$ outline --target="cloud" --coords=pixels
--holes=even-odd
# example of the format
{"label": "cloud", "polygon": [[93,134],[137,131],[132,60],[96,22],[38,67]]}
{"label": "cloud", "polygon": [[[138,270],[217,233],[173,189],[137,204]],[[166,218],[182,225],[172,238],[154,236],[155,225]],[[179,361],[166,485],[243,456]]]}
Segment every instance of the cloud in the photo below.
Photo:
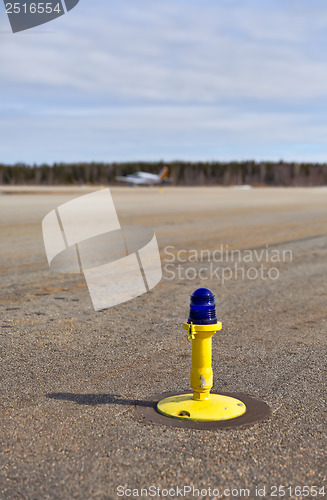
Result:
{"label": "cloud", "polygon": [[[20,120],[20,131],[33,129],[33,134],[28,134],[28,145],[26,149],[26,136],[22,133],[14,133],[17,123],[16,118],[6,118],[0,125],[4,132],[2,138],[5,150],[15,136],[14,150],[17,160],[33,161],[37,157],[39,161],[78,161],[129,160],[142,159],[151,160],[163,158],[167,160],[182,159],[237,159],[257,157],[267,159],[294,159],[294,154],[309,157],[308,151],[296,145],[307,144],[307,149],[311,151],[313,160],[323,160],[327,148],[323,146],[327,132],[327,124],[312,127],[312,118],[305,114],[291,114],[250,112],[239,114],[236,109],[231,115],[229,107],[191,106],[155,106],[146,108],[140,107],[120,107],[104,109],[98,112],[91,108],[86,112],[83,108],[69,114],[56,109],[48,110],[43,114],[36,114]],[[0,157],[3,151],[0,145]]]}
{"label": "cloud", "polygon": [[[308,144],[323,143],[326,130],[324,113],[327,100],[326,79],[327,6],[320,2],[290,1],[250,1],[170,0],[160,4],[142,0],[136,4],[133,0],[118,3],[111,1],[94,0],[81,3],[67,15],[40,28],[19,34],[0,34],[0,64],[2,71],[0,90],[4,103],[0,107],[3,118],[0,122],[1,134],[7,140],[0,146],[0,161],[16,161],[13,144],[18,133],[27,158],[55,160],[96,158],[105,160],[131,158],[133,147],[137,156],[158,158],[168,154],[188,157],[218,155],[227,146],[229,153],[247,154],[249,146],[254,158],[261,151],[289,150],[293,154],[304,154],[294,146],[302,141]],[[35,140],[36,134],[41,134],[48,153]],[[6,17],[1,15],[0,31],[5,31]],[[108,134],[117,146],[107,146]],[[312,147],[312,155],[322,154]],[[58,144],[50,144],[55,135]],[[92,137],[93,151],[88,137]]]}

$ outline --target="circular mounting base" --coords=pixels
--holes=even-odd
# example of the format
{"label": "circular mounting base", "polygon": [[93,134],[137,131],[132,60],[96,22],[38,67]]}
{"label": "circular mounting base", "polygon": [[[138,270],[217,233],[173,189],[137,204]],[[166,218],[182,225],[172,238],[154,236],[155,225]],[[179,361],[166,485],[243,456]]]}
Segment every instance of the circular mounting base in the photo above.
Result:
{"label": "circular mounting base", "polygon": [[206,400],[197,401],[192,398],[192,394],[183,394],[181,395],[171,396],[160,401],[157,405],[157,410],[162,414],[166,416],[180,419],[200,421],[217,421],[233,419],[245,413],[246,407],[244,403],[238,399],[233,398],[229,396],[216,394],[210,394],[210,398]]}
{"label": "circular mounting base", "polygon": [[214,431],[222,429],[228,429],[246,427],[265,420],[271,416],[271,409],[267,404],[260,400],[243,393],[221,393],[220,395],[238,399],[246,405],[246,411],[240,416],[226,420],[201,421],[197,420],[191,420],[188,418],[176,418],[168,417],[158,412],[157,405],[163,399],[175,395],[171,393],[166,393],[148,398],[147,401],[141,401],[136,406],[136,414],[140,422],[146,424],[148,423],[183,428]]}

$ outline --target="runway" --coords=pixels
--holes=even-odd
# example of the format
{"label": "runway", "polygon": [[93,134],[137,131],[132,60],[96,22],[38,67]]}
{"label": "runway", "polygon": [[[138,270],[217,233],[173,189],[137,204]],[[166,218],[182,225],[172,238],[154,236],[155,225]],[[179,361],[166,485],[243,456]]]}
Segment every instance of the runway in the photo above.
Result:
{"label": "runway", "polygon": [[[146,488],[152,485],[168,488],[189,485],[202,489],[248,488],[252,499],[256,487],[290,486],[323,485],[326,442],[323,421],[326,368],[326,334],[327,190],[315,188],[266,188],[240,189],[216,187],[110,188],[121,224],[148,226],[156,232],[162,261],[163,279],[153,290],[131,301],[100,312],[94,312],[83,275],[55,274],[49,271],[42,240],[41,221],[48,212],[64,202],[100,188],[18,188],[0,186],[1,358],[1,418],[0,499],[37,498],[62,499],[117,498],[117,487]],[[214,392],[242,392],[262,399],[272,407],[273,415],[270,420],[250,428],[211,432],[143,424],[135,416],[135,404],[145,404],[155,393],[188,391],[192,346],[181,324],[187,320],[189,296],[200,285],[209,288],[216,294],[217,312],[224,329],[213,338]],[[233,261],[229,256],[226,252],[235,251]]]}

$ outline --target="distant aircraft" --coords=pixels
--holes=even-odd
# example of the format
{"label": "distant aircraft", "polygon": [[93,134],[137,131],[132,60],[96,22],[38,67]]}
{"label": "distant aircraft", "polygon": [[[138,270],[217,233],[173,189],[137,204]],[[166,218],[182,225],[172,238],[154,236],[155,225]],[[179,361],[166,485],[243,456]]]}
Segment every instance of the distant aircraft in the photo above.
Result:
{"label": "distant aircraft", "polygon": [[168,167],[164,166],[159,175],[140,171],[130,175],[124,176],[116,176],[116,180],[119,181],[126,182],[133,185],[150,185],[161,184],[168,181]]}

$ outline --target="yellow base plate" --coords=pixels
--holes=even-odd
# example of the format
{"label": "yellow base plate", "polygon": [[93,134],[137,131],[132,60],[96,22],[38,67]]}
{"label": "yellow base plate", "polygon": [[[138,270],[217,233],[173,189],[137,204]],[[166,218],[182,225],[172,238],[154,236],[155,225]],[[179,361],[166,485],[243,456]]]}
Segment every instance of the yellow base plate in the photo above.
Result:
{"label": "yellow base plate", "polygon": [[162,414],[169,417],[188,420],[207,421],[229,420],[238,417],[246,412],[246,407],[244,403],[237,399],[227,396],[215,394],[210,394],[210,399],[206,400],[196,401],[192,399],[192,394],[185,394],[168,397],[162,400],[157,404],[157,410]]}

